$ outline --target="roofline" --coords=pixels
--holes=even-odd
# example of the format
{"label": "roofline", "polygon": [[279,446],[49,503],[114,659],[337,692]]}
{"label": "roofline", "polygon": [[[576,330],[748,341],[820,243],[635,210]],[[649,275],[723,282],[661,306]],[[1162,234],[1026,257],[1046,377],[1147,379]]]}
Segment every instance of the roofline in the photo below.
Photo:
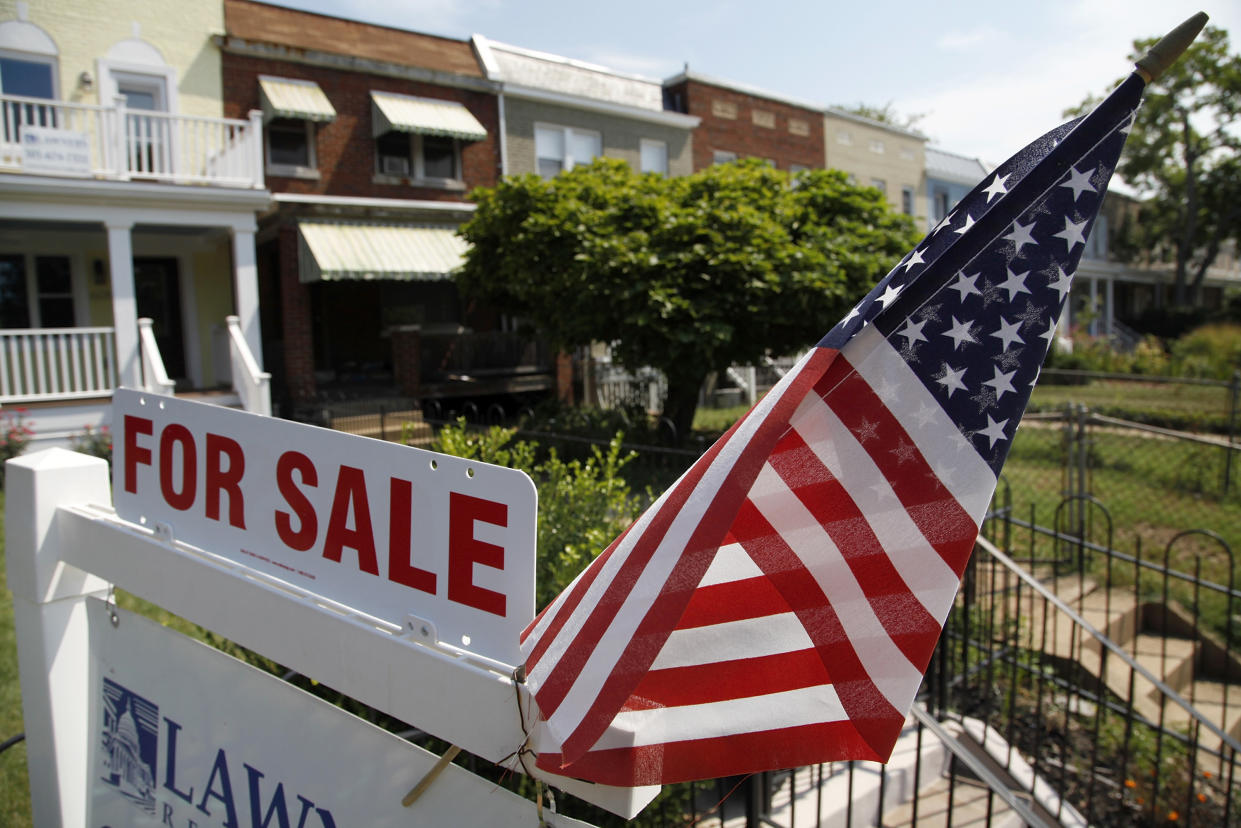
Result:
{"label": "roofline", "polygon": [[484,38],[479,35],[473,36],[486,41],[488,48],[500,51],[506,51],[522,56],[559,64],[623,79],[650,83],[657,86],[662,85],[658,79],[634,73],[622,72],[600,64],[596,64],[564,56],[518,46]]}
{"label": "roofline", "polygon": [[797,99],[754,86],[727,80],[697,72],[692,72],[687,69],[662,81],[664,87],[685,81],[695,81],[734,90],[758,97],[817,112],[823,112],[825,108],[822,104]]}
{"label": "roofline", "polygon": [[880,121],[843,110],[836,107],[825,107],[823,111],[826,116],[833,116],[865,125],[871,127],[895,133],[924,142],[929,140],[928,136],[919,132]]}
{"label": "roofline", "polygon": [[405,64],[400,64],[356,56],[300,48],[272,42],[248,40],[235,35],[213,35],[212,39],[221,52],[312,66],[432,83],[437,85],[496,94],[499,90],[499,83],[484,77],[464,75]]}
{"label": "roofline", "polygon": [[411,34],[454,43],[467,44],[466,40],[451,36],[413,30],[339,15],[331,14],[293,7],[267,0],[229,0],[229,2],[242,2],[271,7],[292,13],[316,16],[327,20],[342,21],[407,35]]}
{"label": "roofline", "polygon": [[570,108],[627,118],[679,129],[692,130],[702,122],[700,117],[662,109],[649,109],[542,89],[511,84],[503,83],[502,90],[505,95],[521,100],[558,105]]}

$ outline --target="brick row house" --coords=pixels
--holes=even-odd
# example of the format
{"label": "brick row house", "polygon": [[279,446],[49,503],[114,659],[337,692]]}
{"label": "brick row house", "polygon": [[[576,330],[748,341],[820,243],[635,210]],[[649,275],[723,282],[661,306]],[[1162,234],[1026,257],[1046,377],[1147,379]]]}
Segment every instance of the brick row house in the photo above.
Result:
{"label": "brick row house", "polygon": [[221,50],[225,109],[229,114],[261,109],[265,130],[264,159],[273,205],[260,219],[258,254],[265,357],[277,370],[275,388],[287,414],[293,414],[324,399],[395,394],[414,396],[512,390],[515,375],[525,370],[524,390],[538,390],[550,383],[546,359],[498,330],[497,314],[463,305],[450,277],[465,249],[455,231],[474,209],[464,198],[473,187],[494,185],[500,177],[500,118],[496,84],[485,77],[470,43],[240,0],[224,2],[225,33],[217,39]]}

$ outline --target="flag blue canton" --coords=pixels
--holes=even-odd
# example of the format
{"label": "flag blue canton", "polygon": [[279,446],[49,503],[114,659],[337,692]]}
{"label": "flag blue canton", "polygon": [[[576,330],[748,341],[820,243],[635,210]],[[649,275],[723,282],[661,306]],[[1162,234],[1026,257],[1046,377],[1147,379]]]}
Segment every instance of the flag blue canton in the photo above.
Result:
{"label": "flag blue canton", "polygon": [[960,447],[971,446],[998,475],[1052,339],[1088,236],[1097,216],[1141,92],[1140,80],[1127,81],[1092,118],[1110,118],[1110,128],[1074,131],[1080,121],[1068,122],[1041,137],[983,179],[818,345],[841,349],[864,327],[872,324],[885,336],[960,430]]}

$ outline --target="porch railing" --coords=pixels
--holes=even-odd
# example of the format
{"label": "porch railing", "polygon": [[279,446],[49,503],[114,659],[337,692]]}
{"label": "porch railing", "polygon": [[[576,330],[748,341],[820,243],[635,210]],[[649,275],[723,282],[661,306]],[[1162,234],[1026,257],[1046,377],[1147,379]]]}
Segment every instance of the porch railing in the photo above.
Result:
{"label": "porch railing", "polygon": [[241,330],[239,317],[229,315],[226,319],[229,341],[230,366],[233,387],[241,400],[243,408],[247,411],[271,417],[270,382],[270,373],[261,371],[256,360],[247,343]]}
{"label": "porch railing", "polygon": [[122,97],[112,106],[74,103],[0,94],[0,171],[119,180],[137,179],[250,188],[263,188],[261,113],[255,112],[246,120],[203,117],[127,108]]}
{"label": "porch railing", "polygon": [[172,397],[175,392],[175,382],[169,378],[163,362],[153,330],[153,321],[148,318],[138,318],[139,338],[139,350],[143,389],[148,392]]}
{"label": "porch railing", "polygon": [[29,401],[44,398],[85,398],[109,395],[118,383],[116,366],[114,329],[110,327],[83,327],[60,329],[18,329],[0,330],[0,404]]}

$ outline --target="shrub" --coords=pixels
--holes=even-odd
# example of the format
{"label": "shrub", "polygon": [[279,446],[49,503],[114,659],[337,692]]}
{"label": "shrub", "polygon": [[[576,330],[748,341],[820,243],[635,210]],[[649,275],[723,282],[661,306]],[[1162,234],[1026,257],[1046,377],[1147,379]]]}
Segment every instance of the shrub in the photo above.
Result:
{"label": "shrub", "polygon": [[102,425],[96,429],[87,424],[83,433],[71,437],[71,450],[104,459],[111,465],[112,459],[112,436],[108,426]]}
{"label": "shrub", "polygon": [[8,460],[21,455],[27,448],[34,434],[31,423],[25,420],[27,410],[22,408],[0,410],[0,489],[4,485],[4,463]]}
{"label": "shrub", "polygon": [[1241,369],[1241,325],[1217,323],[1201,326],[1186,334],[1172,344],[1172,355],[1179,375],[1224,380],[1230,379],[1235,371]]}
{"label": "shrub", "polygon": [[439,452],[523,470],[532,477],[538,492],[536,586],[536,606],[545,607],[597,555],[632,522],[640,503],[620,473],[636,454],[621,455],[621,433],[614,435],[606,450],[594,445],[586,458],[565,461],[554,448],[544,452],[536,442],[515,440],[515,430],[494,426],[484,430],[470,429],[463,418],[441,430],[433,448]]}

